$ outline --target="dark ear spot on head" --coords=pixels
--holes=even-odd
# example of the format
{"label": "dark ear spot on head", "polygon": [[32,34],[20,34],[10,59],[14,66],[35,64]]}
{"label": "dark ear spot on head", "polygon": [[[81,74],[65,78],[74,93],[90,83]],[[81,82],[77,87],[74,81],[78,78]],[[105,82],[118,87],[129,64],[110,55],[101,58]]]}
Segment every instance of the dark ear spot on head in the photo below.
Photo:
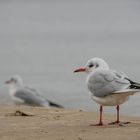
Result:
{"label": "dark ear spot on head", "polygon": [[13,78],[9,79],[12,81],[15,79]]}
{"label": "dark ear spot on head", "polygon": [[99,64],[96,64],[96,68],[99,67]]}
{"label": "dark ear spot on head", "polygon": [[12,80],[15,84],[17,81],[17,80],[13,78],[11,78],[11,82]]}

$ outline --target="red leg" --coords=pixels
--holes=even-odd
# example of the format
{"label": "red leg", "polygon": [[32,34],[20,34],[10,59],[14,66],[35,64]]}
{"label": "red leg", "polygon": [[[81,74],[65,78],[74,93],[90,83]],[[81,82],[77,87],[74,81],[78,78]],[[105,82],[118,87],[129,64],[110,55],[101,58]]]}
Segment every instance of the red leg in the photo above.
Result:
{"label": "red leg", "polygon": [[110,125],[119,124],[120,123],[119,118],[119,110],[120,108],[118,104],[116,108],[117,110],[117,120],[114,122],[109,123]]}
{"label": "red leg", "polygon": [[101,125],[103,125],[102,118],[103,106],[100,105],[100,120],[99,125],[103,126]]}
{"label": "red leg", "polygon": [[121,122],[120,124],[119,113],[120,108],[118,104],[116,108],[117,110],[117,120],[114,122],[109,123],[110,125],[119,124],[121,125],[131,123],[129,122]]}
{"label": "red leg", "polygon": [[92,124],[90,125],[92,126],[103,126],[102,117],[103,107],[104,106],[100,105],[100,119],[99,124],[94,124],[96,125]]}
{"label": "red leg", "polygon": [[120,108],[118,104],[116,108],[117,110],[117,119],[116,123],[120,123],[119,114],[119,112]]}

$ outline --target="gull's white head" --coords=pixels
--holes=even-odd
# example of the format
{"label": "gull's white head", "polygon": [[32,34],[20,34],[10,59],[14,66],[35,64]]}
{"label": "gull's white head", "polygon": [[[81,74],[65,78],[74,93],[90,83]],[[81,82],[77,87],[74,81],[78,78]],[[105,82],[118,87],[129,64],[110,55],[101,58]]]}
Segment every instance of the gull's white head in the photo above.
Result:
{"label": "gull's white head", "polygon": [[97,58],[93,58],[89,60],[88,61],[85,66],[86,67],[76,69],[74,72],[83,72],[90,73],[97,69],[109,69],[109,66],[108,65],[103,59],[99,58],[95,57]]}
{"label": "gull's white head", "polygon": [[13,86],[23,86],[23,82],[20,76],[16,75],[13,76],[7,81],[5,83],[10,85]]}

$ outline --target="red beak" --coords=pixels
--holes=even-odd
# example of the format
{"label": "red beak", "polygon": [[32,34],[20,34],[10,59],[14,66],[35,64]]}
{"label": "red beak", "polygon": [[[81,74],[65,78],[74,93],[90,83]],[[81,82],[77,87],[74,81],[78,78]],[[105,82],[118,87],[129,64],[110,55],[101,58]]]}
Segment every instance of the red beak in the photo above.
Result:
{"label": "red beak", "polygon": [[5,81],[5,84],[9,84],[11,82],[9,81]]}
{"label": "red beak", "polygon": [[78,69],[77,69],[73,72],[85,72],[87,70],[84,68],[80,68]]}

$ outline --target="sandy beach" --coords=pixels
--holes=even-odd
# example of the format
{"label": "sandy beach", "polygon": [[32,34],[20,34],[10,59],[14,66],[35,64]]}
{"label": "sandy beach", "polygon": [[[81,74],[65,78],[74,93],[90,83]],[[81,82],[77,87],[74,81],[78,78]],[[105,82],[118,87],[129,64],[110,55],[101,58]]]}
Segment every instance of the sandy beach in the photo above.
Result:
{"label": "sandy beach", "polygon": [[[121,120],[124,121],[130,121],[131,123],[126,125],[118,126],[120,125],[115,125],[111,126],[107,123],[115,120],[115,116],[105,114],[104,117],[104,121],[105,125],[100,127],[98,126],[91,126],[91,124],[94,124],[98,122],[99,113],[89,112],[87,112],[80,110],[54,109],[50,109],[34,107],[30,107],[22,106],[18,107],[12,106],[1,106],[0,109],[0,140],[56,140],[99,140],[103,139],[106,140],[133,140],[139,140],[140,138],[140,118],[138,117],[131,117],[121,116]],[[16,113],[14,112],[19,111],[25,113],[25,114]],[[28,115],[30,116],[25,116]]]}

